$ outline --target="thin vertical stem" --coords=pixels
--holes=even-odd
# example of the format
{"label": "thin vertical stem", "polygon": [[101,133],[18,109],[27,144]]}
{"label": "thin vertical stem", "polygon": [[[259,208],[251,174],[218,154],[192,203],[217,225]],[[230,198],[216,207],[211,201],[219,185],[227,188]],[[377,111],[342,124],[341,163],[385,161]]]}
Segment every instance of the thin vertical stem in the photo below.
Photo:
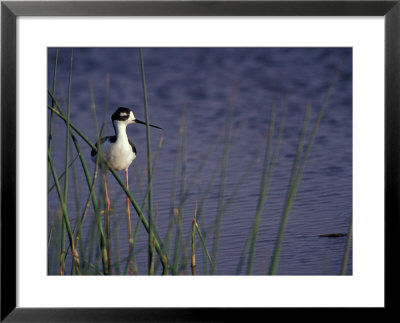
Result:
{"label": "thin vertical stem", "polygon": [[[56,49],[55,66],[54,65],[53,78],[52,93],[53,97],[55,97],[56,87],[56,80],[58,61],[58,49]],[[51,151],[52,142],[53,138],[52,134],[53,130],[53,121],[54,115],[52,111],[51,112],[50,117],[49,132],[49,136],[48,149]],[[52,101],[52,107],[54,107],[55,103],[53,98]]]}
{"label": "thin vertical stem", "polygon": [[69,166],[68,168],[69,160],[69,156],[70,128],[70,108],[71,96],[72,74],[73,53],[73,49],[71,49],[70,66],[69,80],[68,89],[68,100],[67,109],[66,130],[66,141],[65,166],[65,170],[64,175],[65,173],[64,186],[64,202],[67,203],[68,189],[68,176]]}
{"label": "thin vertical stem", "polygon": [[299,167],[294,167],[293,169],[292,176],[283,214],[282,216],[278,234],[278,238],[276,242],[269,270],[269,274],[272,275],[276,274],[277,267],[283,235],[289,215],[291,207],[293,201],[300,181],[304,170],[305,164],[307,160],[318,129],[323,116],[339,76],[341,65],[342,63],[340,62],[335,74],[332,82],[326,94],[320,110],[313,128],[311,133],[310,138]]}
{"label": "thin vertical stem", "polygon": [[[108,258],[106,246],[106,240],[103,228],[100,217],[100,212],[95,194],[92,194],[92,201],[95,211],[95,217],[98,227],[100,235],[100,246],[102,253],[102,257],[104,274],[108,275]],[[74,142],[78,155],[82,165],[87,183],[90,191],[91,191],[95,181],[92,181],[85,161],[84,155],[81,150],[78,142],[75,136],[71,132],[71,137]],[[58,110],[48,105],[48,109],[63,120],[66,123],[67,118],[65,116],[56,100],[49,90],[48,93],[54,101],[55,104]],[[91,148],[97,151],[97,147],[74,125],[70,122],[70,128],[74,130]],[[96,161],[98,164],[99,159]]]}
{"label": "thin vertical stem", "polygon": [[223,215],[224,207],[224,201],[226,178],[227,167],[228,159],[230,148],[232,120],[233,118],[235,98],[237,89],[238,82],[236,80],[233,86],[230,101],[230,105],[226,125],[225,131],[224,146],[222,158],[222,165],[220,177],[220,190],[219,195],[217,216],[213,248],[212,257],[213,255],[213,263],[212,274],[214,274],[216,269],[217,262],[217,258],[222,219]]}
{"label": "thin vertical stem", "polygon": [[60,246],[59,265],[59,272],[61,276],[65,275],[65,257],[66,253],[65,246],[65,225],[64,218],[62,218],[60,222],[61,228],[61,241]]}
{"label": "thin vertical stem", "polygon": [[291,175],[289,183],[288,191],[279,228],[278,235],[273,254],[269,272],[270,275],[274,275],[276,272],[277,264],[279,256],[281,244],[283,239],[283,235],[286,225],[291,207],[297,189],[297,185],[298,181],[297,176],[299,176],[299,164],[303,150],[304,140],[308,126],[310,111],[310,106],[311,105],[307,104],[305,112],[304,120],[302,130],[299,139],[296,156],[292,168]]}
{"label": "thin vertical stem", "polygon": [[[110,171],[113,175],[125,193],[129,198],[141,222],[145,228],[149,234],[149,224],[147,220],[142,211],[130,192],[126,188],[124,183],[113,168],[109,164],[105,159],[101,159],[101,162],[104,162],[106,166]],[[162,247],[161,240],[155,237],[154,245],[156,250],[159,255],[160,260],[163,266],[163,275],[168,275],[170,271],[170,265],[168,261],[168,257]],[[96,218],[101,236],[103,256],[103,260],[106,264],[108,262],[107,258],[105,239],[101,222],[99,224],[99,214],[97,201],[95,198],[95,194],[93,194],[93,203],[96,211]],[[88,172],[86,164],[84,161],[83,155],[79,148],[79,146],[76,141],[76,146],[84,169],[86,177],[90,190],[93,184],[93,183]],[[78,129],[75,125],[71,124],[71,127],[93,150],[98,151],[97,147]],[[56,110],[48,105],[48,109],[55,112],[55,114],[63,120],[66,121],[66,119],[62,112]],[[100,154],[97,154],[98,158],[100,158]],[[50,91],[49,93],[50,97],[51,95]]]}
{"label": "thin vertical stem", "polygon": [[352,233],[353,221],[353,217],[351,217],[348,231],[346,245],[343,260],[341,271],[341,275],[345,275],[346,273],[347,266],[350,253],[350,250],[352,242]]}
{"label": "thin vertical stem", "polygon": [[78,274],[81,274],[79,266],[79,255],[76,249],[72,231],[70,224],[66,205],[64,199],[63,193],[56,173],[51,155],[49,151],[48,152],[48,160],[51,172],[55,181],[58,194],[65,224],[69,238],[72,252],[73,256],[73,263]]}
{"label": "thin vertical stem", "polygon": [[[129,197],[126,197],[126,209],[128,225],[129,248],[129,253],[128,251],[129,259],[128,258],[129,266],[129,274],[133,276],[133,264],[131,255],[133,251],[133,241],[132,228],[130,212],[130,202]],[[126,186],[129,191],[128,169],[125,169],[125,174]]]}
{"label": "thin vertical stem", "polygon": [[186,136],[186,105],[185,103],[182,115],[182,121],[181,126],[179,130],[181,141],[181,171],[180,192],[179,205],[174,211],[175,216],[176,230],[175,249],[173,261],[173,272],[177,274],[178,270],[179,261],[181,254],[181,247],[185,249],[183,245],[182,238],[182,227],[183,207],[183,203],[185,194],[186,176],[187,157]]}
{"label": "thin vertical stem", "polygon": [[[69,172],[69,162],[70,140],[70,111],[71,93],[72,77],[73,55],[73,49],[71,49],[70,64],[69,80],[68,87],[68,102],[67,106],[66,129],[66,134],[65,155],[64,188],[64,193],[63,198],[65,205],[66,208],[67,206],[68,188],[69,176],[68,178]],[[73,264],[75,260],[73,258]]]}
{"label": "thin vertical stem", "polygon": [[259,225],[266,195],[267,194],[268,186],[267,179],[268,181],[268,176],[270,157],[272,142],[275,126],[276,105],[274,104],[271,110],[270,122],[269,129],[268,137],[266,149],[260,186],[260,191],[258,200],[257,204],[255,221],[253,227],[251,238],[250,251],[248,263],[248,269],[247,274],[251,276],[252,270],[254,257],[255,253],[257,237]]}
{"label": "thin vertical stem", "polygon": [[212,269],[214,266],[212,260],[205,242],[205,239],[201,232],[201,231],[196,219],[194,225],[195,223],[196,230],[199,236],[200,240],[202,243],[204,250],[205,254],[207,257],[210,263]]}
{"label": "thin vertical stem", "polygon": [[142,49],[140,47],[139,52],[141,69],[142,83],[143,93],[145,114],[146,130],[147,153],[148,171],[148,185],[149,189],[148,198],[148,206],[149,228],[149,252],[148,263],[149,275],[154,275],[154,247],[153,218],[152,211],[153,213],[152,204],[152,177],[151,154],[150,127],[148,108],[147,92],[144,65]]}
{"label": "thin vertical stem", "polygon": [[[103,267],[105,274],[112,274],[111,242],[110,233],[110,201],[108,192],[106,172],[106,167],[102,161],[103,155],[102,145],[98,144],[97,147],[98,148],[96,162],[96,168],[100,165],[101,171],[103,175],[101,178],[101,187],[104,188],[104,197],[106,206],[104,210],[104,217],[105,235],[104,237],[103,229],[99,227],[101,236],[101,241],[100,241],[102,252],[102,257]],[[91,80],[89,83],[90,97],[91,103],[90,105],[93,117],[94,126],[96,139],[97,143],[101,142],[102,133],[104,129],[105,121],[105,114],[104,116],[102,125],[99,132],[98,127],[98,123],[96,111],[96,106],[93,88]],[[96,217],[100,222],[101,226],[100,211],[96,205],[95,209],[96,213]],[[93,182],[93,187],[95,182],[96,177],[94,175]],[[97,201],[93,199],[93,204],[97,205]]]}
{"label": "thin vertical stem", "polygon": [[112,274],[112,269],[111,248],[111,244],[110,223],[110,202],[108,189],[107,182],[106,172],[104,172],[103,175],[104,186],[106,199],[106,210],[104,211],[105,215],[105,224],[106,230],[107,244],[108,264],[108,270],[109,274]]}
{"label": "thin vertical stem", "polygon": [[192,241],[192,254],[191,261],[192,275],[196,275],[196,249],[195,244],[196,236],[196,226],[197,208],[197,200],[196,202],[195,209],[195,213],[194,217],[192,221],[192,235],[191,233]]}

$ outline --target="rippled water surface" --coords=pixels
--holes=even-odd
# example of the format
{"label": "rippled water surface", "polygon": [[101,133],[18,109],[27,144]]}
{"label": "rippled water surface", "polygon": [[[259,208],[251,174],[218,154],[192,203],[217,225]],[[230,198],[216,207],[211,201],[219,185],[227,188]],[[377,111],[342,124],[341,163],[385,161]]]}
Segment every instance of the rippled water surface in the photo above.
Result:
{"label": "rippled water surface", "polygon": [[[256,214],[266,144],[263,139],[268,128],[273,104],[277,104],[274,146],[282,117],[286,93],[289,94],[287,115],[279,156],[265,201],[260,223],[253,269],[253,275],[267,274],[274,248],[307,103],[311,106],[310,121],[307,140],[340,61],[341,67],[339,77],[320,125],[290,212],[283,238],[277,275],[336,275],[340,273],[347,237],[321,238],[320,234],[347,233],[352,213],[352,50],[348,48],[144,48],[143,52],[149,108],[150,122],[163,128],[164,132],[151,128],[152,153],[159,151],[153,179],[153,206],[159,235],[164,239],[167,233],[172,205],[178,208],[181,189],[194,183],[183,206],[182,232],[186,251],[190,255],[190,235],[196,202],[204,206],[197,219],[211,253],[213,249],[215,221],[222,201],[226,203],[233,193],[237,193],[222,215],[216,274],[231,275],[235,273]],[[132,109],[138,119],[145,120],[139,53],[137,48],[74,48],[71,93],[71,121],[94,142],[96,137],[91,109],[90,82],[93,88],[99,127],[106,113],[106,128],[103,135],[113,135],[110,117],[117,107],[124,106]],[[127,257],[128,247],[124,195],[113,177],[108,176],[112,206],[113,262]],[[131,191],[141,206],[146,188],[146,127],[133,124],[126,129],[139,154],[129,169]],[[88,196],[87,186],[79,163],[70,171],[68,208],[72,223],[81,211]],[[66,112],[71,49],[59,49],[56,95]],[[58,175],[63,172],[65,156],[65,123],[55,118],[52,149]],[[231,134],[233,138],[227,161],[225,184],[221,182],[221,170],[217,168],[223,156],[225,127],[229,118],[230,107],[233,107]],[[146,274],[147,254],[147,235],[140,225],[136,246],[139,273]],[[49,228],[56,222],[59,203],[54,189],[49,196]],[[198,273],[207,273],[200,239],[196,240]],[[52,89],[55,49],[48,49],[49,89]],[[179,132],[183,119],[185,126],[186,159],[179,147]],[[94,165],[90,160],[90,147],[80,140],[84,156],[88,161],[89,170],[93,175]],[[85,228],[92,224],[94,211],[90,207]],[[49,248],[50,259],[57,258],[54,248]],[[199,177],[195,172],[207,156]],[[351,254],[346,273],[352,274]],[[132,207],[133,228],[138,219]],[[178,155],[177,177],[174,181],[174,171]],[[57,273],[57,261],[51,261],[55,269],[49,272]],[[181,272],[190,274],[190,264]],[[173,229],[172,251],[177,230]],[[175,187],[175,204],[171,203]],[[215,149],[208,153],[216,140]],[[157,149],[162,136],[162,147]]]}

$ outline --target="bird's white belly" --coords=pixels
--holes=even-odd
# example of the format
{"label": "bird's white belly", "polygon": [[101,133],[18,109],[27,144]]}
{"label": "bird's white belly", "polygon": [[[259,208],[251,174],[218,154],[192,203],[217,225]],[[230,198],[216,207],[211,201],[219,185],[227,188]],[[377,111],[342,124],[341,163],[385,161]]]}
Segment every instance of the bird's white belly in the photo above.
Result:
{"label": "bird's white belly", "polygon": [[127,169],[136,157],[136,155],[133,151],[131,145],[123,145],[117,142],[118,143],[112,144],[113,145],[108,144],[105,150],[105,157],[112,167],[117,171]]}

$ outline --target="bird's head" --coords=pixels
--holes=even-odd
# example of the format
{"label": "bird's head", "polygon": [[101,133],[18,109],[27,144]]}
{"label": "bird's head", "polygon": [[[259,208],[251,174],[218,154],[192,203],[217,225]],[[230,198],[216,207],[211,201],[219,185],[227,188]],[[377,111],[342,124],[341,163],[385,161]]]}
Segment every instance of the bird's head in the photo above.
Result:
{"label": "bird's head", "polygon": [[134,123],[136,118],[135,117],[132,111],[128,108],[123,107],[119,107],[112,115],[111,118],[112,122],[129,124]]}
{"label": "bird's head", "polygon": [[[113,125],[116,124],[122,124],[129,125],[127,124],[137,123],[141,124],[146,125],[146,123],[140,120],[139,120],[134,116],[133,111],[128,108],[123,107],[119,107],[113,114],[111,118]],[[154,125],[148,125],[155,128],[161,129],[163,129],[159,127]]]}

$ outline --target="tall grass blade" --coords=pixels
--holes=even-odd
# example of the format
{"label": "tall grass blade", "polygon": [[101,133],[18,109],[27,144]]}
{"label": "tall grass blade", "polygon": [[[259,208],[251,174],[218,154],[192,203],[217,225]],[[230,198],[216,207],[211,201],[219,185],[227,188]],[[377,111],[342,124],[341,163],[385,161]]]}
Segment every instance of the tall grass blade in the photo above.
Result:
{"label": "tall grass blade", "polygon": [[63,217],[61,221],[60,220],[61,230],[61,234],[60,239],[61,237],[60,245],[59,264],[59,273],[61,276],[65,275],[65,259],[67,254],[65,246],[65,222]]}
{"label": "tall grass blade", "polygon": [[[136,211],[142,224],[143,224],[148,234],[149,232],[149,224],[141,209],[132,195],[116,172],[112,167],[107,161],[103,159],[102,162],[104,162],[109,170],[130,200],[132,205]],[[170,266],[168,262],[168,258],[166,254],[161,245],[159,238],[156,237],[154,243],[155,249],[159,255],[161,262],[163,266],[163,274],[165,275],[169,274],[170,270]],[[97,152],[97,147],[72,123],[70,123],[70,127],[93,149]],[[66,118],[63,113],[55,109],[48,105],[48,109],[55,112],[55,116],[56,115],[66,122]],[[90,175],[88,173],[86,167],[85,175],[87,179],[90,179]],[[83,159],[83,154],[78,152],[81,159]],[[91,186],[92,182],[88,180],[89,185]],[[56,106],[59,107],[59,106],[56,102]],[[50,91],[49,93],[50,97],[51,95]],[[97,201],[96,204],[97,207]]]}
{"label": "tall grass blade", "polygon": [[345,275],[349,258],[352,241],[353,222],[353,217],[351,217],[348,231],[346,245],[343,260],[341,271],[341,275]]}
{"label": "tall grass blade", "polygon": [[[285,99],[281,120],[279,127],[278,137],[276,141],[274,151],[273,151],[266,175],[266,179],[264,185],[260,186],[260,190],[264,186],[265,188],[265,199],[267,194],[268,188],[273,175],[276,164],[279,156],[280,146],[285,126],[286,117],[288,108],[288,101],[289,95],[287,92]],[[253,242],[254,236],[258,230],[257,227],[258,226],[257,221],[255,221],[252,228],[250,233],[247,239],[238,264],[236,270],[236,275],[240,275],[245,259],[249,254],[251,243]],[[268,131],[262,141],[272,140],[272,138]],[[253,157],[256,158],[258,154]],[[272,128],[270,125],[270,131]],[[271,119],[272,122],[272,116]]]}
{"label": "tall grass blade", "polygon": [[283,239],[283,236],[288,219],[290,211],[299,183],[300,182],[305,165],[306,162],[313,143],[315,139],[317,131],[327,106],[340,72],[341,63],[340,63],[333,80],[331,84],[325,97],[313,128],[311,134],[309,141],[302,158],[298,168],[294,167],[286,201],[279,228],[278,235],[273,254],[269,270],[269,274],[273,276],[276,272],[280,253],[281,244]]}
{"label": "tall grass blade", "polygon": [[[111,241],[110,224],[110,216],[108,208],[104,206],[104,225],[106,229],[105,232],[105,240],[107,247],[107,255],[108,263],[107,261],[108,268],[107,272],[111,275],[112,273]],[[94,126],[96,139],[97,142],[100,142],[102,136],[102,132],[104,129],[105,123],[105,119],[104,117],[100,132],[98,129],[98,123],[96,111],[96,107],[93,89],[92,83],[90,80],[89,86],[91,105],[90,104]],[[102,145],[98,145],[98,152],[96,156],[96,170],[100,163],[102,176],[101,175],[102,182],[101,188],[103,189],[105,186],[106,177],[105,179],[106,172],[105,165],[99,161],[103,158]],[[93,182],[92,187],[94,186],[95,180],[94,178]],[[101,194],[105,198],[105,194]]]}
{"label": "tall grass blade", "polygon": [[212,270],[213,270],[214,265],[211,257],[206,245],[205,239],[203,235],[197,222],[196,220],[195,222],[196,230],[199,236],[201,241],[206,255],[210,263]]}
{"label": "tall grass blade", "polygon": [[288,190],[282,216],[274,251],[270,267],[270,275],[275,274],[276,270],[277,262],[284,231],[288,217],[291,206],[294,198],[297,187],[296,183],[299,172],[299,164],[301,160],[301,156],[303,152],[304,141],[306,134],[308,126],[310,113],[310,106],[311,105],[307,104],[305,111],[303,126],[300,135],[295,158],[292,168],[291,175],[289,182]]}
{"label": "tall grass blade", "polygon": [[[56,80],[58,61],[58,49],[56,49],[55,64],[53,72],[52,94],[54,98],[56,91]],[[48,148],[51,152],[53,137],[53,122],[54,116],[52,111],[50,115],[49,132]],[[54,100],[52,100],[52,105],[54,108]]]}
{"label": "tall grass blade", "polygon": [[219,195],[217,216],[215,232],[214,239],[213,249],[212,253],[214,266],[212,270],[211,274],[215,274],[218,253],[220,233],[221,229],[221,224],[223,215],[224,197],[225,193],[226,177],[228,158],[230,149],[231,131],[234,109],[235,98],[237,89],[238,82],[236,80],[233,86],[232,92],[229,104],[229,110],[226,125],[225,132],[224,145],[222,159],[222,167],[220,177],[220,190]]}
{"label": "tall grass blade", "polygon": [[[99,230],[102,254],[102,258],[104,274],[108,275],[108,257],[106,247],[106,241],[100,217],[100,212],[95,194],[92,194],[92,201],[95,211],[95,217],[97,225]],[[73,141],[82,165],[87,183],[90,191],[91,191],[94,184],[91,179],[83,154],[81,150],[78,142],[75,136],[71,133],[71,137]],[[48,92],[54,101],[57,110],[50,106],[47,106],[49,110],[54,112],[54,114],[61,118],[67,124],[67,119],[62,111],[60,106],[57,101],[52,94]],[[74,125],[70,122],[69,124],[70,128],[74,130],[91,148],[97,150],[96,146],[92,142]]]}
{"label": "tall grass blade", "polygon": [[[76,155],[72,160],[68,166],[68,168],[72,168],[73,165],[78,158],[80,156]],[[53,185],[49,187],[48,192],[49,195],[53,190],[55,188],[55,184],[53,184]],[[61,180],[65,175],[65,172],[61,173],[58,179],[60,182]],[[53,111],[52,112],[53,114]]]}
{"label": "tall grass blade", "polygon": [[48,152],[48,156],[49,166],[55,182],[56,182],[56,186],[63,214],[63,216],[65,224],[69,238],[70,244],[72,250],[73,258],[73,263],[78,274],[80,274],[79,264],[79,255],[75,247],[75,243],[69,219],[66,205],[64,199],[64,195],[61,189],[60,183],[58,182],[58,178],[56,172],[50,152]]}
{"label": "tall grass blade", "polygon": [[186,262],[185,245],[183,241],[182,226],[184,200],[185,196],[186,179],[187,159],[187,133],[186,135],[187,129],[186,116],[187,106],[185,102],[183,110],[181,126],[179,130],[179,134],[181,139],[181,149],[180,153],[181,159],[181,171],[180,190],[180,194],[178,207],[174,209],[175,216],[176,230],[175,248],[173,262],[173,271],[175,274],[178,273],[178,269],[180,257],[183,256],[183,267]]}
{"label": "tall grass blade", "polygon": [[[68,87],[68,100],[67,109],[66,132],[65,156],[64,187],[64,193],[63,200],[65,204],[65,208],[67,205],[68,193],[69,175],[68,177],[69,166],[68,168],[69,162],[70,140],[70,111],[71,93],[72,77],[73,55],[73,49],[71,49],[70,64],[69,78]],[[73,266],[75,261],[73,257]]]}
{"label": "tall grass blade", "polygon": [[[96,150],[97,152],[97,147],[77,128],[74,124],[70,123],[70,128],[74,130],[90,147],[91,148]],[[57,102],[56,104],[56,108],[57,106],[58,110],[48,105],[48,109],[53,112],[56,115],[59,117],[66,123],[67,118],[65,116],[61,111],[60,113],[60,108]]]}
{"label": "tall grass blade", "polygon": [[259,196],[256,209],[256,215],[251,235],[250,252],[249,256],[247,274],[250,275],[252,274],[252,270],[255,252],[259,225],[266,195],[267,194],[268,186],[267,179],[268,181],[268,167],[269,167],[272,142],[275,127],[276,105],[274,104],[271,110],[270,122],[266,149],[264,159],[261,181],[260,186]]}
{"label": "tall grass blade", "polygon": [[191,240],[192,242],[192,250],[191,263],[192,275],[196,275],[196,225],[197,207],[197,202],[196,200],[195,212],[194,219],[193,217],[192,224]]}
{"label": "tall grass blade", "polygon": [[[174,166],[172,176],[172,181],[170,205],[169,220],[167,233],[165,241],[166,241],[166,252],[169,254],[171,247],[172,233],[177,214],[176,213],[176,196],[178,176],[178,169],[181,151],[180,147],[182,139],[182,134],[179,130],[179,134],[177,139]],[[185,105],[184,108],[185,110]]]}
{"label": "tall grass blade", "polygon": [[152,177],[151,154],[150,127],[147,95],[146,83],[144,65],[142,49],[140,47],[139,52],[141,69],[142,83],[145,113],[146,131],[147,154],[148,172],[148,185],[149,189],[148,198],[148,206],[149,228],[149,259],[148,261],[149,275],[154,275],[154,245],[153,222],[153,211],[152,188]]}

